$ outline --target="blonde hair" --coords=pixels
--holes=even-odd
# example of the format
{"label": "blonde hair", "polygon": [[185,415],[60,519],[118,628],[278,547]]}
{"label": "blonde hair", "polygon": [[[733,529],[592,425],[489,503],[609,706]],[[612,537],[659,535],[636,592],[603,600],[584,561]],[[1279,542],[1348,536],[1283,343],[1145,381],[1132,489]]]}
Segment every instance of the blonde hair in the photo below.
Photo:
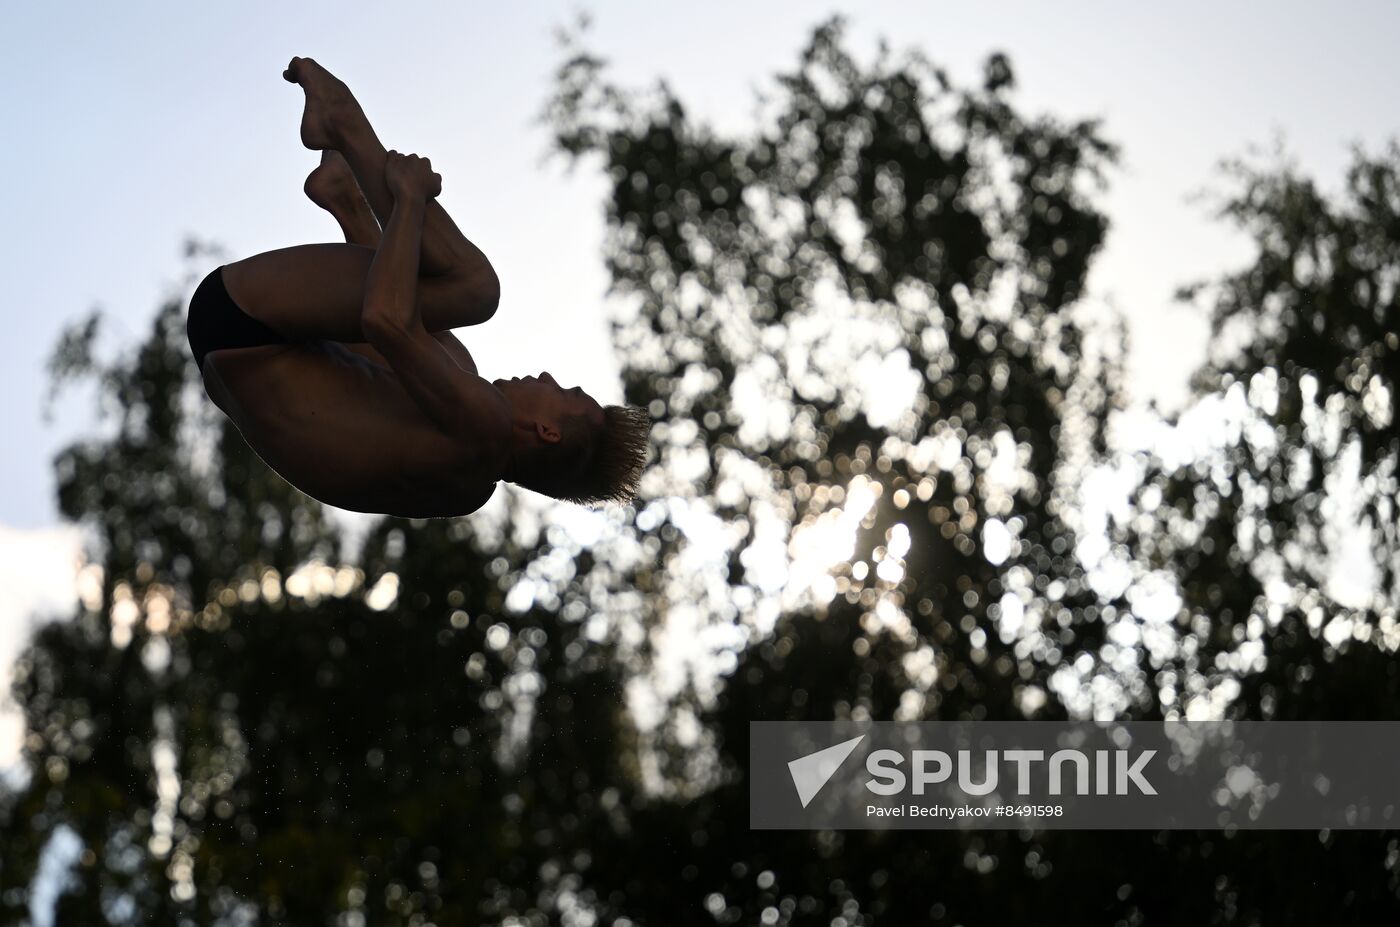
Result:
{"label": "blonde hair", "polygon": [[612,406],[603,407],[604,422],[601,427],[594,426],[585,416],[571,416],[560,424],[561,442],[538,449],[515,481],[528,488],[561,500],[587,505],[609,502],[625,504],[635,499],[646,458],[652,421],[646,410],[639,406]]}

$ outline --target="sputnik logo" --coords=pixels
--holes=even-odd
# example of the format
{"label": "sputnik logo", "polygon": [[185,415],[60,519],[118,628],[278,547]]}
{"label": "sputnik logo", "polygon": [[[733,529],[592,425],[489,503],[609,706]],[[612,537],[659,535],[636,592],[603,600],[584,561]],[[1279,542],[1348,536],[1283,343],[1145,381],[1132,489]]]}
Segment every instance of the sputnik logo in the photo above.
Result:
{"label": "sputnik logo", "polygon": [[863,739],[865,734],[793,760],[788,763],[790,773],[803,808],[807,807]]}

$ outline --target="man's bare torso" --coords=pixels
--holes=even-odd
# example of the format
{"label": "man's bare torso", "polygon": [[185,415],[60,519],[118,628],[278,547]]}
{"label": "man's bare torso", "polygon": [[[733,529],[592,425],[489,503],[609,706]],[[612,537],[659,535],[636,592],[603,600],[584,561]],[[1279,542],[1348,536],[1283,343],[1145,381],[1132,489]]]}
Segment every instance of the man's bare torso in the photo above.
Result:
{"label": "man's bare torso", "polygon": [[214,351],[206,358],[203,374],[208,395],[228,415],[257,454],[282,477],[313,497],[347,510],[419,517],[466,515],[483,506],[495,490],[499,466],[484,450],[475,453],[468,442],[450,438],[431,422],[405,390],[394,371],[337,342],[318,341]]}

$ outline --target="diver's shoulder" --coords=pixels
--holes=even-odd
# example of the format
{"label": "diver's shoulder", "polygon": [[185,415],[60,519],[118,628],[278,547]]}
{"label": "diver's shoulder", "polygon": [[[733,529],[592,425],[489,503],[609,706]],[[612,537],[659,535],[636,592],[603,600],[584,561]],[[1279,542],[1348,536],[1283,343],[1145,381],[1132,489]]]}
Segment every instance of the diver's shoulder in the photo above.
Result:
{"label": "diver's shoulder", "polygon": [[494,493],[505,472],[509,458],[504,442],[498,442],[487,439],[479,439],[465,448],[451,480],[451,493],[457,514],[470,514],[485,505]]}
{"label": "diver's shoulder", "polygon": [[484,480],[463,492],[458,501],[456,515],[467,515],[475,512],[487,504],[494,494],[498,484],[498,480]]}

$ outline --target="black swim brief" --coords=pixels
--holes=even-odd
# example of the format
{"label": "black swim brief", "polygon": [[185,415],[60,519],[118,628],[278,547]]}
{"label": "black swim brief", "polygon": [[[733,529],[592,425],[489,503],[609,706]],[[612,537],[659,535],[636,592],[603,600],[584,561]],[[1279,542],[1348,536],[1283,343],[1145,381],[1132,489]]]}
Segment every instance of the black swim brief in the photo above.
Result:
{"label": "black swim brief", "polygon": [[198,286],[191,299],[187,319],[187,336],[198,367],[202,371],[205,356],[211,351],[224,349],[288,343],[288,340],[260,321],[248,315],[231,298],[223,281],[223,268],[219,267],[206,276]]}

